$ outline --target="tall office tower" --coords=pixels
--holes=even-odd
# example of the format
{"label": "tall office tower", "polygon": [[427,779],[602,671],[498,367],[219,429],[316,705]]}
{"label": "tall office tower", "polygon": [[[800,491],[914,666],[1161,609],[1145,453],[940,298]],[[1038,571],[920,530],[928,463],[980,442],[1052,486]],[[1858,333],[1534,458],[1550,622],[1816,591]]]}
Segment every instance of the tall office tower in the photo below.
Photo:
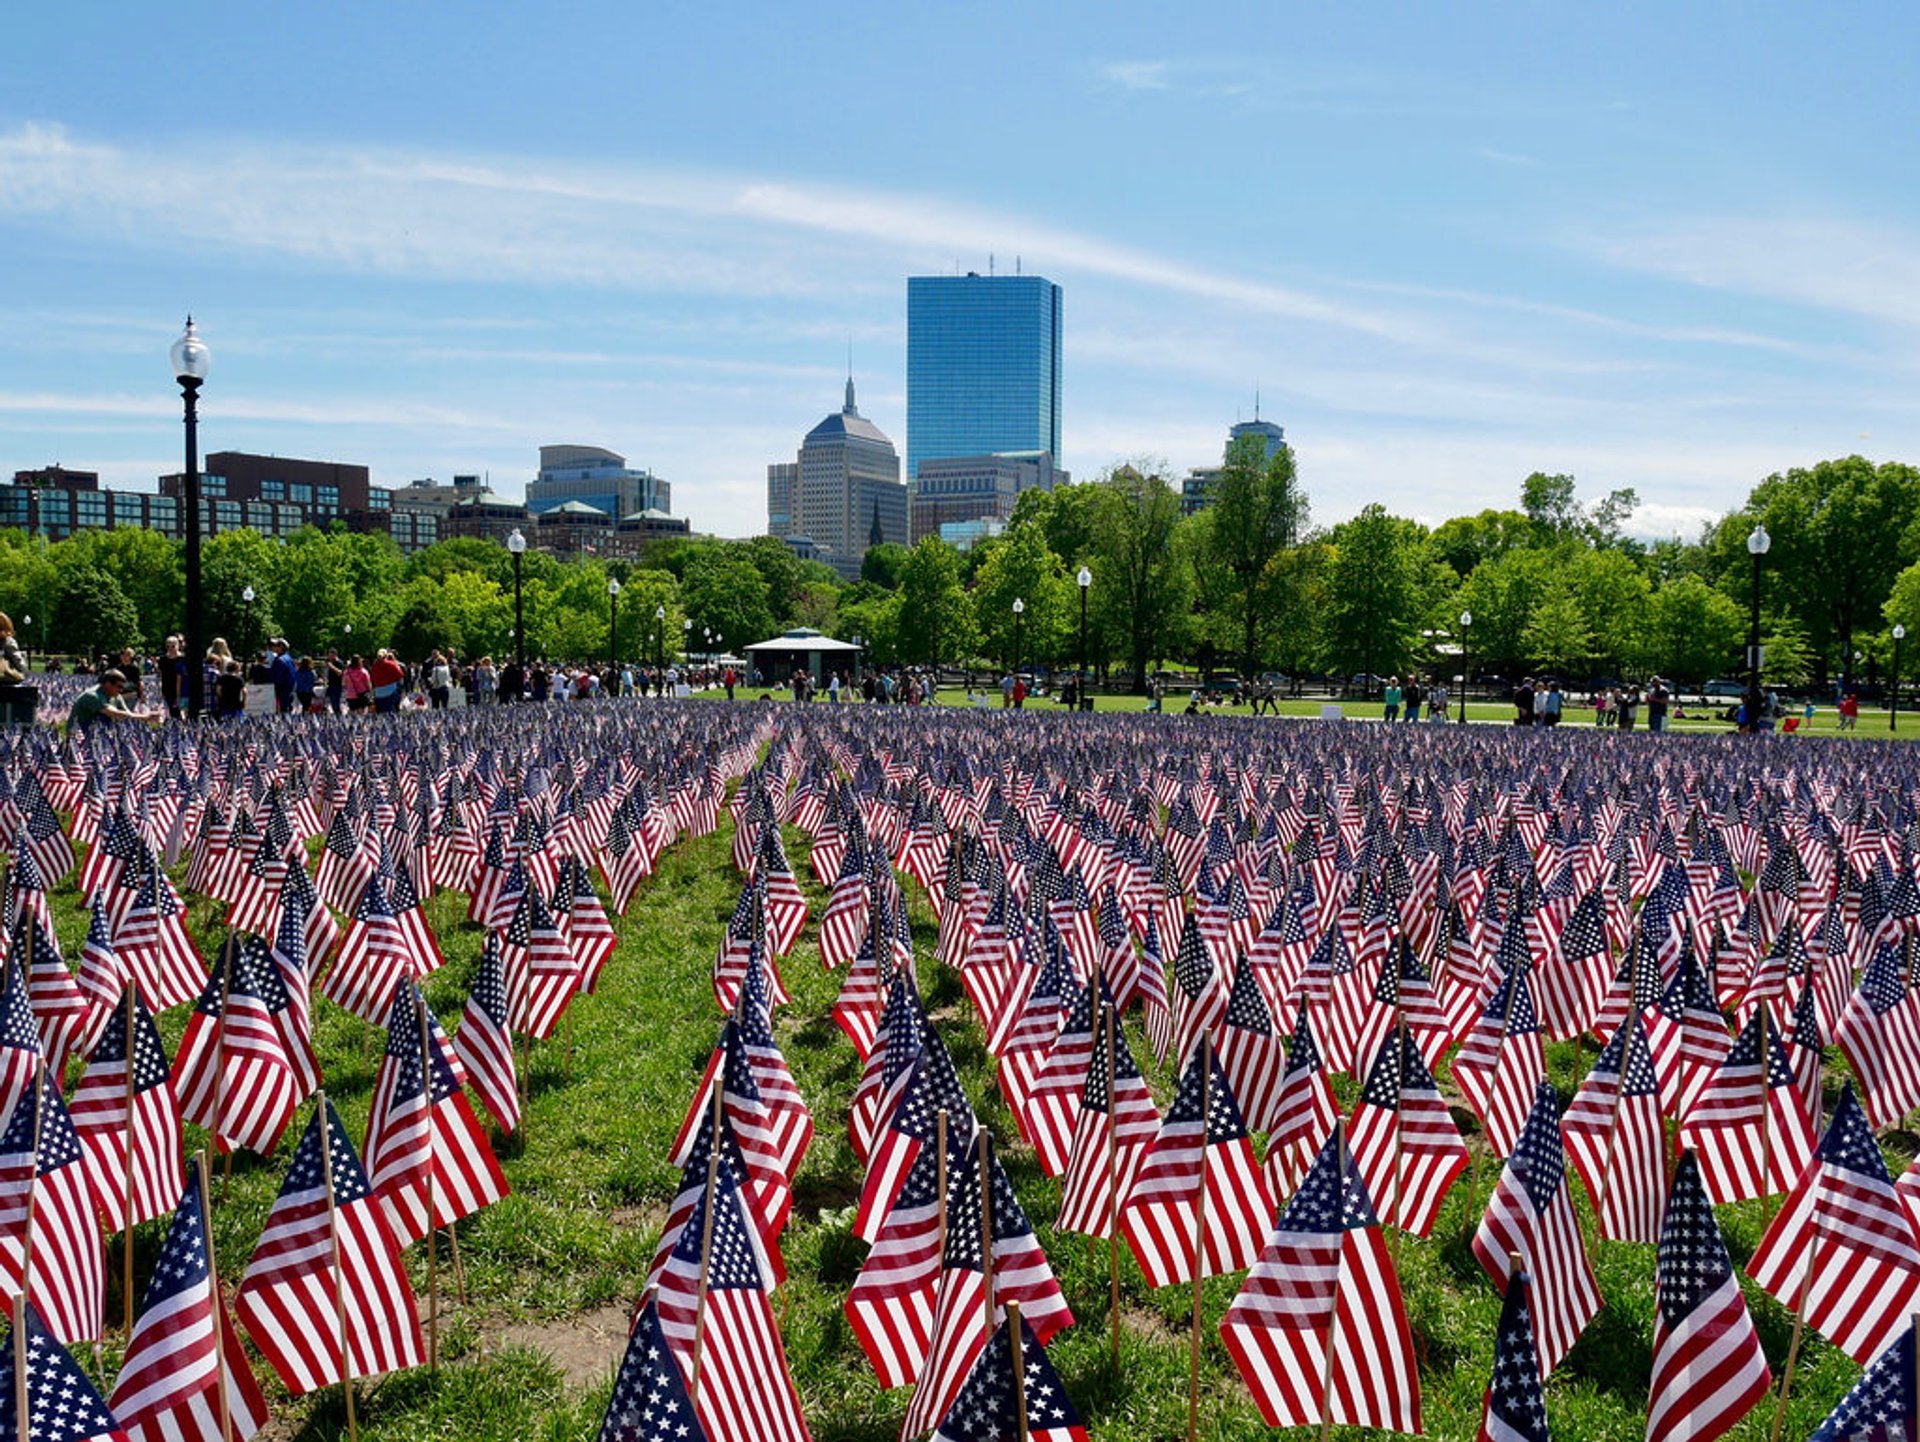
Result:
{"label": "tall office tower", "polygon": [[843,409],[822,419],[804,438],[795,463],[774,463],[768,467],[769,532],[791,542],[806,541],[808,554],[829,564],[845,579],[857,580],[866,549],[881,542],[908,543],[908,492],[899,479],[900,458],[891,440],[857,411],[853,380],[848,378]]}
{"label": "tall office tower", "polygon": [[921,460],[1027,452],[1061,455],[1061,287],[1036,275],[984,276],[970,272],[962,277],[910,277],[908,285],[908,481],[915,481]]}

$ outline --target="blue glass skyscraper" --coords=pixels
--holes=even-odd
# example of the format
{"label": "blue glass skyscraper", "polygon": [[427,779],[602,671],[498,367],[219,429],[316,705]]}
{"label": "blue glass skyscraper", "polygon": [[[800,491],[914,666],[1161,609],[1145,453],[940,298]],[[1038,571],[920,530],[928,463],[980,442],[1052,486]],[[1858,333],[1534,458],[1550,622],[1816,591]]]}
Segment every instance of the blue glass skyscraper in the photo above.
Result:
{"label": "blue glass skyscraper", "polygon": [[979,456],[1010,452],[1044,452],[1058,460],[1061,441],[1061,288],[1037,275],[985,276],[970,272],[963,276],[910,278],[908,296],[908,479],[917,478],[919,460]]}

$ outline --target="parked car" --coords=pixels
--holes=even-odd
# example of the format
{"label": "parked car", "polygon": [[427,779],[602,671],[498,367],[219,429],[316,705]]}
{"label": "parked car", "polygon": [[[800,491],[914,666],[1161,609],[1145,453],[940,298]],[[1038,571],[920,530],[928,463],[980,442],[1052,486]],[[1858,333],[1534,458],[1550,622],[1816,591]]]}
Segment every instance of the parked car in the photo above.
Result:
{"label": "parked car", "polygon": [[1726,679],[1715,679],[1707,682],[1701,689],[1700,695],[1705,699],[1728,698],[1739,699],[1745,697],[1747,688],[1744,682]]}

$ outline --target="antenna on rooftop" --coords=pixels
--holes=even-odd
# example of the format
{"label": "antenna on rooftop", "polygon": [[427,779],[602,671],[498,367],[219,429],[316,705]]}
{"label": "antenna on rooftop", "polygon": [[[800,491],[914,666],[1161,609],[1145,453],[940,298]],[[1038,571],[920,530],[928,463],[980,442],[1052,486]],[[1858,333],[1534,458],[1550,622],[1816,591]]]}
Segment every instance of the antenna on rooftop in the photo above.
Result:
{"label": "antenna on rooftop", "polygon": [[989,262],[989,274],[991,278],[995,273],[995,259],[994,254],[990,251]]}

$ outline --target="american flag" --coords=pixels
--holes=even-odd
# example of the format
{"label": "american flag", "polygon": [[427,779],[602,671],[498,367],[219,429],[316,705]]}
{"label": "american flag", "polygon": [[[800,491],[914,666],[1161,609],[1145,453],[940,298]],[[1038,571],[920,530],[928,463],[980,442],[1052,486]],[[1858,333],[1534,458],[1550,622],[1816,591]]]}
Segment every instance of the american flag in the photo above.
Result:
{"label": "american flag", "polygon": [[1150,1286],[1162,1287],[1248,1267],[1257,1255],[1273,1208],[1235,1099],[1211,1046],[1202,1038],[1185,1067],[1175,1096],[1157,1135],[1143,1156],[1121,1212],[1121,1229]]}
{"label": "american flag", "polygon": [[303,1101],[319,1087],[323,1079],[312,1039],[312,1003],[306,930],[307,901],[289,894],[283,906],[270,952],[271,976],[278,989],[269,988],[273,1012],[294,1077],[296,1101]]}
{"label": "american flag", "polygon": [[14,930],[14,951],[26,958],[30,1002],[49,1070],[57,1080],[64,1076],[67,1061],[84,1049],[85,1040],[99,1029],[92,1003],[78,987],[50,929],[23,913]]}
{"label": "american flag", "polygon": [[1336,1126],[1279,1218],[1221,1325],[1221,1337],[1269,1427],[1333,1423],[1418,1433],[1421,1429],[1416,1357],[1400,1289],[1379,1220],[1342,1134]]}
{"label": "american flag", "polygon": [[1610,1240],[1653,1243],[1658,1240],[1667,1194],[1666,1140],[1655,1075],[1637,1010],[1614,1032],[1560,1122],[1565,1147],[1586,1187],[1597,1218],[1599,1235]]}
{"label": "american flag", "polygon": [[[28,1438],[19,1439],[16,1367],[0,1368],[0,1442],[131,1442],[89,1378],[49,1330],[37,1304],[39,1292],[26,1309],[26,1378],[28,1398]],[[19,1348],[10,1329],[0,1333],[0,1345],[11,1358]]]}
{"label": "american flag", "polygon": [[167,1238],[158,1259],[113,1390],[111,1404],[132,1442],[185,1442],[189,1438],[222,1439],[230,1433],[235,1442],[246,1442],[267,1423],[267,1407],[215,1282],[206,1227],[205,1186],[197,1160],[190,1165]]}
{"label": "american flag", "polygon": [[784,956],[791,950],[807,918],[808,905],[789,864],[776,824],[769,824],[762,831],[752,872],[754,879],[765,886],[765,905],[767,925],[774,954]]}
{"label": "american flag", "polygon": [[1453,1037],[1425,970],[1404,938],[1397,937],[1376,979],[1372,1002],[1356,1035],[1355,1059],[1374,1056],[1384,1035],[1402,1024],[1418,1046],[1429,1068],[1436,1068]]}
{"label": "american flag", "polygon": [[971,1134],[975,1116],[960,1084],[951,1057],[936,1031],[923,1027],[920,1048],[899,1080],[897,1104],[890,1106],[884,1096],[881,1105],[884,1122],[878,1132],[868,1162],[853,1233],[869,1243],[877,1239],[885,1217],[922,1147],[934,1140],[938,1112],[947,1111],[950,1126]]}
{"label": "american flag", "polygon": [[1656,1007],[1646,1014],[1647,1036],[1666,1114],[1685,1122],[1711,1078],[1730,1050],[1731,1040],[1710,983],[1689,943],[1685,947],[1678,971]]}
{"label": "american flag", "polygon": [[1217,1045],[1227,1006],[1228,993],[1193,914],[1189,913],[1182,927],[1173,962],[1173,1053],[1176,1062],[1183,1065],[1203,1038]]}
{"label": "american flag", "polygon": [[1081,1097],[1062,1190],[1061,1210],[1055,1224],[1058,1229],[1101,1238],[1114,1237],[1117,1211],[1130,1190],[1139,1161],[1159,1131],[1159,1115],[1149,1089],[1134,1060],[1112,1004],[1102,1007]]}
{"label": "american flag", "polygon": [[972,1145],[962,1126],[948,1126],[944,1158],[936,1144],[922,1147],[844,1304],[848,1321],[884,1390],[909,1384],[919,1377],[931,1339],[946,1224],[945,1192],[952,1187],[979,1186],[971,1167]]}
{"label": "american flag", "polygon": [[90,906],[89,928],[81,953],[76,983],[94,1004],[97,1016],[103,1019],[118,1001],[131,976],[130,970],[121,960],[114,946],[112,930],[103,902],[97,898]]}
{"label": "american flag", "polygon": [[740,1191],[740,1176],[723,1149],[711,1169],[708,1156],[697,1157],[688,1167],[681,1190],[696,1192],[692,1208],[657,1266],[655,1302],[662,1331],[687,1379],[695,1415],[712,1442],[802,1442],[809,1437],[769,1300],[774,1273]]}
{"label": "american flag", "polygon": [[254,1343],[292,1395],[421,1365],[425,1360],[417,1318],[417,1301],[408,1280],[398,1242],[339,1117],[322,1092],[299,1143],[237,1295],[236,1312]]}
{"label": "american flag", "polygon": [[443,1228],[503,1198],[509,1187],[450,1066],[433,1041],[438,1029],[412,980],[397,981],[388,1020],[386,1044],[369,1113],[365,1168],[396,1236],[404,1243],[425,1236],[430,1229]]}
{"label": "american flag", "polygon": [[1022,1132],[1030,1138],[1043,1171],[1050,1176],[1063,1176],[1071,1159],[1074,1133],[1094,1042],[1094,1018],[1099,994],[1093,985],[1081,986],[1069,983],[1062,1002],[1061,1021],[1036,1068],[1023,1106]]}
{"label": "american flag", "polygon": [[1574,908],[1561,929],[1558,940],[1559,965],[1544,967],[1538,1003],[1543,1024],[1554,1039],[1567,1040],[1589,1027],[1598,1013],[1610,979],[1610,958],[1603,899],[1598,889],[1588,892]]}
{"label": "american flag", "polygon": [[453,1038],[453,1048],[467,1076],[468,1082],[504,1133],[512,1133],[520,1123],[520,1102],[511,1029],[511,1010],[506,990],[504,967],[498,932],[488,931],[460,1024]]}
{"label": "american flag", "polygon": [[579,962],[581,991],[589,994],[595,989],[601,972],[617,948],[618,939],[593,884],[590,869],[579,857],[570,857],[562,864],[559,886],[569,902],[568,942]]}
{"label": "american flag", "polygon": [[903,1425],[903,1436],[921,1436],[945,1415],[1009,1301],[1018,1303],[1042,1340],[1072,1323],[1072,1314],[984,1131],[976,1131],[971,1156],[950,1169],[942,1250],[931,1334],[925,1360]]}
{"label": "american flag", "polygon": [[[1086,1442],[1087,1433],[1075,1408],[1033,1329],[1012,1310],[981,1354],[935,1432],[933,1442]],[[1017,1359],[1012,1343],[1017,1329],[1020,1350]]]}
{"label": "american flag", "polygon": [[1770,1392],[1771,1374],[1692,1153],[1683,1153],[1676,1169],[1659,1246],[1652,1378],[1649,1399],[1648,1437],[1687,1442],[1714,1442]]}
{"label": "american flag", "polygon": [[520,908],[506,935],[508,942],[519,945],[525,952],[525,987],[518,1029],[531,1038],[542,1039],[550,1037],[580,984],[579,962],[537,890],[530,887],[523,897]]}
{"label": "american flag", "polygon": [[669,1156],[675,1165],[685,1167],[704,1118],[711,1109],[713,1086],[722,1087],[722,1104],[744,1165],[744,1188],[765,1238],[777,1239],[785,1227],[791,1207],[791,1187],[772,1114],[755,1079],[739,1024],[731,1017],[726,1022]]}
{"label": "american flag", "polygon": [[1808,1442],[1910,1442],[1920,1434],[1920,1392],[1916,1391],[1916,1336],[1911,1325],[1869,1365],[1851,1389],[1815,1431]]}
{"label": "american flag", "polygon": [[1467,1148],[1416,1046],[1397,1031],[1388,1033],[1368,1072],[1349,1125],[1353,1158],[1370,1196],[1389,1199],[1379,1211],[1384,1224],[1421,1237],[1430,1232],[1446,1193],[1469,1163]]}
{"label": "american flag", "polygon": [[389,881],[377,874],[366,884],[336,961],[319,984],[323,995],[373,1026],[382,1023],[395,981],[402,977],[424,975],[433,968],[431,958],[418,954],[391,898]]}
{"label": "american flag", "polygon": [[17,1300],[25,1283],[35,1304],[44,1309],[51,1332],[65,1344],[101,1338],[105,1265],[90,1168],[56,1080],[43,1075],[14,1108],[0,1137],[0,1295]]}
{"label": "american flag", "polygon": [[1868,1121],[1875,1126],[1891,1125],[1920,1104],[1920,990],[1911,985],[1906,949],[1897,942],[1884,941],[1875,945],[1856,991],[1839,1020],[1833,1037],[1859,1085]]}
{"label": "american flag", "polygon": [[293,1069],[263,991],[271,963],[265,945],[254,937],[235,934],[228,939],[187,1024],[173,1067],[173,1086],[184,1118],[210,1131],[222,1150],[247,1149],[264,1154],[272,1152],[296,1107]]}
{"label": "american flag", "polygon": [[794,1180],[813,1136],[814,1122],[772,1031],[767,971],[762,953],[756,948],[750,957],[733,1017],[755,1085],[767,1110],[781,1169],[790,1184]]}
{"label": "american flag", "polygon": [[1509,1155],[1524,1125],[1538,1086],[1546,1074],[1541,1022],[1535,1012],[1531,970],[1524,965],[1505,975],[1451,1062],[1452,1076],[1461,1093],[1485,1125],[1488,1144],[1497,1157]]}
{"label": "american flag", "polygon": [[1295,1026],[1288,1043],[1288,1058],[1268,1136],[1265,1169],[1271,1195],[1277,1201],[1289,1196],[1339,1118],[1338,1105],[1320,1057],[1305,999],[1299,1003]]}
{"label": "american flag", "polygon": [[1681,1145],[1696,1154],[1703,1185],[1716,1204],[1751,1199],[1790,1190],[1812,1156],[1816,1140],[1808,1109],[1800,1093],[1785,1048],[1769,1010],[1756,1008],[1725,1060],[1701,1094],[1680,1133]]}
{"label": "american flag", "polygon": [[181,1164],[182,1126],[162,1039],[136,988],[129,984],[123,1002],[111,1011],[70,1104],[71,1119],[88,1158],[98,1205],[109,1233],[162,1217],[173,1207],[185,1180]]}
{"label": "american flag", "polygon": [[45,885],[50,888],[58,885],[74,866],[76,858],[71,844],[61,829],[58,817],[44,794],[35,771],[30,767],[21,772],[16,783],[14,800],[22,816],[22,849],[30,854]]}
{"label": "american flag", "polygon": [[[1478,1442],[1550,1442],[1539,1362],[1534,1340],[1534,1322],[1529,1298],[1530,1284],[1524,1272],[1510,1273],[1495,1340],[1493,1368],[1485,1395]],[[1648,1435],[1663,1438],[1668,1434],[1653,1432]]]}
{"label": "american flag", "polygon": [[927,1023],[912,973],[902,968],[892,980],[850,1102],[848,1132],[852,1151],[864,1163],[868,1160],[879,1128],[885,1126],[908,1080],[913,1060],[917,1057]]}
{"label": "american flag", "polygon": [[1287,1056],[1257,978],[1256,969],[1243,956],[1234,976],[1219,1036],[1221,1066],[1239,1100],[1246,1125],[1255,1131],[1270,1132],[1277,1124],[1281,1091],[1287,1068]]}
{"label": "american flag", "polygon": [[684,1375],[661,1324],[656,1304],[650,1296],[638,1310],[598,1437],[598,1442],[710,1442],[696,1415]]}
{"label": "american flag", "polygon": [[1863,1108],[1848,1082],[1818,1150],[1752,1256],[1747,1269],[1756,1282],[1858,1363],[1864,1364],[1885,1347],[1920,1304],[1920,1237],[1895,1193]]}
{"label": "american flag", "polygon": [[148,853],[138,874],[130,867],[120,883],[130,889],[131,904],[117,920],[109,908],[109,920],[114,922],[113,943],[122,962],[128,967],[152,1005],[163,1011],[198,996],[204,977],[204,965],[185,930],[181,915],[181,904],[157,862]]}
{"label": "american flag", "polygon": [[819,930],[819,948],[823,965],[830,969],[852,962],[868,929],[868,916],[871,898],[866,875],[866,854],[863,846],[857,838],[847,849]]}
{"label": "american flag", "polygon": [[1584,1248],[1566,1180],[1565,1154],[1558,1125],[1556,1093],[1550,1083],[1541,1083],[1533,1110],[1493,1193],[1472,1244],[1475,1255],[1504,1295],[1510,1254],[1518,1253],[1532,1282],[1536,1343],[1543,1374],[1551,1373],[1598,1310],[1601,1300]]}

